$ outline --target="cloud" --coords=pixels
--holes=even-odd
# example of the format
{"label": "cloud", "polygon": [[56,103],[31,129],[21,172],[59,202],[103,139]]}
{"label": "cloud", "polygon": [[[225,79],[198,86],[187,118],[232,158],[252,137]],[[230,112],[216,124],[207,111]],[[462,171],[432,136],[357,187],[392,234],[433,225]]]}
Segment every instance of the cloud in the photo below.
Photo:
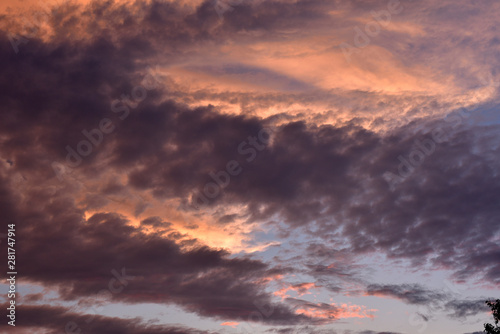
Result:
{"label": "cloud", "polygon": [[[210,248],[197,243],[185,249],[173,239],[164,238],[161,232],[146,234],[139,228],[131,226],[119,215],[111,213],[95,214],[86,221],[78,216],[78,211],[69,209],[66,201],[60,200],[51,207],[44,207],[45,217],[38,215],[36,225],[29,224],[32,211],[26,209],[21,215],[26,225],[18,226],[18,233],[25,235],[23,246],[18,247],[18,256],[26,260],[18,266],[26,279],[48,286],[57,287],[62,299],[73,300],[84,298],[98,299],[104,297],[106,301],[120,302],[133,304],[147,302],[178,305],[189,311],[203,316],[227,319],[245,319],[261,308],[273,309],[264,321],[272,323],[308,321],[306,317],[295,315],[285,306],[272,302],[270,296],[261,290],[260,282],[268,276],[282,272],[277,268],[271,268],[265,263],[247,258],[229,259],[227,251]],[[57,248],[46,248],[46,244],[58,244]],[[51,218],[57,212],[57,218]],[[102,289],[108,289],[104,295]]]}
{"label": "cloud", "polygon": [[320,286],[316,286],[315,283],[299,283],[301,284],[296,284],[285,287],[275,292],[274,295],[279,296],[283,299],[284,299],[291,296],[289,296],[285,294],[289,291],[294,291],[300,296],[304,295],[305,294],[310,294],[309,290],[314,288],[318,288]]}
{"label": "cloud", "polygon": [[221,326],[229,326],[233,328],[235,328],[240,324],[237,322],[225,322],[221,323]]}
{"label": "cloud", "polygon": [[[0,208],[5,222],[17,224],[24,241],[19,247],[20,271],[28,280],[59,289],[60,297],[67,300],[93,299],[95,293],[108,287],[114,271],[135,277],[119,294],[111,294],[113,302],[175,304],[192,313],[233,323],[250,315],[264,305],[274,311],[262,321],[270,325],[317,323],[371,314],[361,306],[314,303],[291,299],[276,302],[266,288],[270,277],[297,272],[306,273],[318,281],[284,288],[301,294],[314,286],[340,292],[339,280],[359,282],[359,268],[351,264],[353,258],[377,252],[392,260],[406,260],[417,269],[450,270],[459,281],[479,277],[487,286],[500,283],[498,196],[500,190],[498,124],[474,122],[485,107],[496,111],[497,86],[478,88],[485,72],[495,81],[499,61],[494,2],[477,9],[446,1],[435,11],[428,1],[405,3],[405,10],[347,66],[338,44],[352,39],[353,27],[367,23],[370,11],[384,9],[379,1],[329,2],[315,0],[250,2],[236,6],[221,21],[210,0],[191,6],[181,2],[153,1],[146,3],[100,2],[67,4],[54,8],[39,34],[13,51],[11,33],[23,34],[22,20],[16,15],[1,15],[0,56],[3,101],[0,116]],[[208,245],[212,230],[240,245],[262,226],[273,228],[286,237],[292,229],[316,240],[316,247],[303,243],[305,257],[296,266],[281,267],[247,256],[231,256],[230,251]],[[435,299],[445,301],[452,317],[460,318],[483,312],[477,301],[452,300],[444,294],[418,285],[369,284],[366,294],[395,297],[409,304],[424,305]],[[427,154],[420,144],[433,137],[436,129],[447,133]],[[218,192],[198,208],[193,208],[193,199],[211,188]],[[466,121],[457,117],[458,108],[475,106],[478,112]],[[393,182],[383,176],[407,168],[408,176]],[[409,168],[406,162],[416,155],[426,157]],[[241,167],[241,173],[229,176],[229,165]],[[119,327],[122,320],[98,318]],[[180,227],[183,213],[194,219]],[[159,84],[152,88],[145,82],[153,76]],[[467,24],[481,17],[482,26]],[[270,137],[262,141],[262,131],[269,131]],[[298,314],[292,307],[301,304]]]}
{"label": "cloud", "polygon": [[[10,108],[17,116],[2,115],[2,156],[13,162],[11,169],[34,180],[56,180],[52,162],[66,164],[67,146],[76,149],[82,140],[87,140],[82,131],[96,129],[103,118],[111,119],[116,128],[72,173],[87,183],[122,173],[128,191],[151,194],[161,200],[175,199],[186,203],[214,179],[209,174],[225,170],[228,162],[237,161],[243,170],[240,176],[230,178],[230,182],[207,207],[241,206],[247,209],[240,216],[250,223],[265,220],[278,215],[291,227],[308,227],[312,234],[329,239],[337,230],[355,254],[378,250],[384,252],[391,258],[407,258],[420,265],[429,261],[437,267],[453,269],[458,278],[466,278],[477,271],[483,273],[485,279],[495,283],[498,279],[498,248],[495,234],[498,228],[495,198],[499,185],[497,177],[498,163],[495,154],[498,142],[494,135],[498,130],[496,125],[483,126],[457,125],[453,113],[446,122],[426,119],[383,133],[366,130],[353,122],[337,126],[312,124],[301,121],[272,126],[271,119],[221,114],[212,106],[192,108],[162,98],[162,86],[148,92],[148,97],[122,121],[111,109],[111,100],[130,91],[146,76],[146,64],[130,66],[128,46],[97,39],[77,46],[65,41],[57,45],[34,43],[24,55],[10,59],[11,52],[4,42],[1,54],[12,79],[5,83],[7,100],[4,108]],[[428,131],[437,127],[448,133],[444,142],[437,145],[433,154],[395,189],[382,176],[388,171],[397,173],[400,155],[406,158],[416,148],[415,140],[425,141],[432,135]],[[257,136],[266,127],[273,129],[271,143],[261,151],[250,147],[249,138]],[[100,196],[87,201],[88,208],[96,208],[106,202]],[[49,90],[46,82],[56,82],[58,91]],[[53,60],[54,50],[65,62]],[[25,149],[26,142],[37,142],[32,148]],[[144,47],[142,56],[148,58],[150,50]],[[247,153],[242,154],[237,151],[242,144]],[[136,212],[143,212],[145,207],[138,204]],[[83,96],[74,92],[97,92]],[[109,188],[103,187],[95,192],[108,192]],[[99,87],[104,87],[105,94],[99,93]],[[228,214],[221,211],[220,219]],[[27,88],[17,89],[29,82]]]}
{"label": "cloud", "polygon": [[358,332],[358,334],[400,334],[402,333],[390,332],[377,332],[369,330],[367,331]]}
{"label": "cloud", "polygon": [[449,316],[453,318],[463,319],[469,316],[474,316],[478,314],[484,313],[488,313],[489,309],[487,305],[485,305],[485,300],[482,299],[478,300],[453,300],[449,302],[445,305],[445,308],[454,311]]}
{"label": "cloud", "polygon": [[354,318],[375,318],[374,312],[376,312],[376,309],[367,309],[366,306],[345,304],[337,305],[334,303],[329,304],[325,303],[315,303],[293,298],[287,298],[286,301],[294,306],[296,313],[305,315],[313,319],[316,319],[317,323],[326,324],[330,323],[337,319]]}
{"label": "cloud", "polygon": [[[132,90],[144,78],[146,65],[129,66],[127,46],[96,39],[88,44],[74,45],[68,42],[55,45],[34,44],[25,55],[9,60],[10,50],[3,44],[2,54],[12,79],[5,83],[7,96],[16,97],[6,100],[5,108],[11,108],[16,115],[2,114],[2,156],[13,162],[12,170],[36,180],[55,180],[53,161],[65,163],[68,145],[75,150],[82,140],[87,140],[82,131],[95,129],[103,118],[110,118],[117,127],[82,163],[74,172],[88,183],[118,172],[123,174],[130,191],[149,192],[158,199],[174,199],[187,202],[213,180],[209,173],[224,171],[229,161],[237,161],[243,170],[242,174],[232,178],[221,194],[209,202],[208,207],[239,206],[247,208],[242,215],[249,223],[265,220],[277,214],[291,227],[309,226],[312,234],[328,239],[337,231],[357,254],[379,250],[394,258],[407,258],[418,264],[430,262],[437,266],[454,270],[458,278],[466,278],[476,272],[484,273],[485,280],[498,281],[498,248],[493,231],[498,231],[496,196],[499,186],[497,176],[498,164],[495,153],[498,146],[496,125],[482,126],[456,125],[453,117],[441,122],[425,119],[386,133],[373,132],[352,123],[339,126],[319,126],[301,121],[274,126],[271,143],[260,151],[250,147],[249,138],[257,136],[269,123],[268,119],[219,114],[216,108],[209,106],[194,109],[161,98],[162,88],[151,90],[146,100],[123,121],[110,108],[112,99]],[[440,128],[449,133],[446,141],[436,146],[434,153],[402,183],[393,190],[383,177],[386,171],[398,171],[398,155],[406,156],[416,149],[415,140],[425,141],[431,135],[427,130]],[[98,91],[99,86],[110,92],[80,95],[74,92]],[[101,203],[99,197],[86,203],[95,209]],[[60,89],[51,92],[46,82],[55,82]],[[25,149],[26,142],[37,142],[32,148]],[[54,60],[54,50],[65,62]],[[237,151],[242,144],[247,153],[242,154]],[[21,90],[17,88],[29,81],[30,85]],[[35,62],[40,65],[28,67]]]}
{"label": "cloud", "polygon": [[331,329],[318,329],[311,326],[302,326],[304,327],[299,327],[277,328],[273,328],[266,331],[267,332],[271,333],[284,334],[296,334],[300,333],[315,334],[336,334],[340,333]]}
{"label": "cloud", "polygon": [[[164,325],[141,322],[141,318],[126,319],[74,312],[66,308],[62,307],[46,305],[22,305],[22,309],[23,317],[22,321],[17,321],[15,327],[2,323],[0,327],[12,333],[25,333],[26,329],[33,330],[44,329],[49,334],[54,334],[63,332],[74,333],[82,331],[94,333],[107,334],[127,333],[136,334],[209,334],[214,332],[200,330],[174,325]],[[7,303],[1,306],[7,308]]]}
{"label": "cloud", "polygon": [[399,285],[389,284],[371,284],[366,287],[365,294],[369,296],[390,297],[398,299],[406,303],[417,305],[430,306],[429,313],[425,314],[417,313],[426,321],[428,321],[428,317],[433,315],[432,312],[443,311],[447,313],[448,317],[458,319],[464,319],[470,316],[474,316],[483,313],[487,313],[489,309],[485,303],[486,297],[481,299],[472,300],[468,299],[459,299],[449,292],[439,291],[428,289],[418,284],[403,284]]}
{"label": "cloud", "polygon": [[445,300],[446,294],[426,289],[417,284],[388,285],[372,284],[366,287],[366,295],[373,296],[384,296],[397,298],[407,303],[411,304],[424,305],[432,302]]}

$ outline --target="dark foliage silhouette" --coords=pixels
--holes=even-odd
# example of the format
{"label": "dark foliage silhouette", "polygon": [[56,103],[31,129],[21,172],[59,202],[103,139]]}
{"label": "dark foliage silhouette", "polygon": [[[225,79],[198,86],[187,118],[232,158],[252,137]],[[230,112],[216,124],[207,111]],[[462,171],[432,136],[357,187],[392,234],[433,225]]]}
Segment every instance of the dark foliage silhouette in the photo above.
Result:
{"label": "dark foliage silhouette", "polygon": [[485,303],[491,308],[493,317],[494,317],[494,325],[488,323],[484,325],[484,331],[489,334],[500,334],[500,328],[498,325],[498,323],[500,319],[500,299],[495,300],[497,301],[486,301]]}

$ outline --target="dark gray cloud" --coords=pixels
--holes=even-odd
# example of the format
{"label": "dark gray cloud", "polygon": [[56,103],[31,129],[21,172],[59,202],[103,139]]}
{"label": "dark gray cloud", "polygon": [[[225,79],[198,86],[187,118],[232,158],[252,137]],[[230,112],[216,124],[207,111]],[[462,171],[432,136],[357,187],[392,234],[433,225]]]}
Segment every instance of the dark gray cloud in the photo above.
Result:
{"label": "dark gray cloud", "polygon": [[[101,298],[133,304],[147,302],[178,305],[189,311],[204,316],[226,319],[246,319],[253,313],[271,309],[263,321],[271,323],[286,323],[308,321],[307,317],[294,314],[290,308],[272,302],[269,294],[263,292],[262,280],[269,276],[284,273],[282,269],[270,267],[264,263],[244,257],[229,259],[227,251],[211,249],[196,242],[187,250],[182,249],[175,236],[164,236],[162,231],[151,234],[144,234],[141,229],[130,226],[124,218],[117,214],[109,213],[95,214],[87,220],[81,219],[82,212],[72,207],[69,201],[52,196],[52,204],[36,203],[33,196],[30,200],[31,210],[22,206],[18,206],[20,222],[11,220],[17,224],[17,232],[25,237],[17,250],[17,257],[22,260],[18,266],[26,280],[57,288],[62,298],[68,300],[87,298]],[[157,219],[152,218],[145,221],[150,222]],[[49,247],[45,245],[58,245],[58,247]],[[109,291],[101,295],[102,290]]]}
{"label": "dark gray cloud", "polygon": [[454,318],[463,319],[469,316],[474,316],[478,314],[485,313],[489,312],[489,307],[485,303],[485,299],[481,299],[477,300],[453,300],[445,304],[445,309],[453,312],[448,315]]}
{"label": "dark gray cloud", "polygon": [[444,311],[450,318],[461,319],[487,312],[489,309],[485,303],[489,298],[485,297],[481,299],[469,300],[471,299],[459,299],[454,295],[448,292],[428,289],[418,284],[403,284],[399,285],[391,284],[371,284],[366,287],[365,295],[376,296],[383,296],[395,298],[409,304],[429,306],[428,313],[424,314],[418,313],[426,322],[428,318],[433,315],[432,312],[440,311]]}
{"label": "dark gray cloud", "polygon": [[[16,245],[16,256],[19,261],[18,270],[23,272],[23,277],[27,282],[36,283],[57,289],[62,298],[67,300],[94,299],[106,298],[106,300],[132,304],[146,302],[164,304],[176,304],[188,311],[204,316],[224,319],[245,320],[256,312],[266,312],[262,320],[268,323],[297,323],[310,321],[307,317],[295,314],[285,305],[272,302],[271,295],[263,291],[263,282],[267,277],[285,273],[290,269],[273,268],[262,262],[246,257],[230,258],[226,250],[212,249],[194,240],[184,242],[176,242],[178,238],[173,234],[165,235],[164,228],[149,234],[144,233],[142,226],[166,226],[169,233],[170,225],[155,216],[141,221],[141,227],[134,227],[122,216],[116,213],[97,213],[87,219],[83,218],[84,211],[76,207],[70,192],[40,184],[22,184],[22,200],[10,179],[5,177],[10,171],[2,167],[0,171],[0,194],[6,207],[4,225],[16,223],[16,233],[23,236],[23,242]],[[2,243],[0,247],[6,252],[6,243]]]}
{"label": "dark gray cloud", "polygon": [[494,153],[498,143],[495,133],[497,126],[481,127],[462,127],[456,131],[451,131],[449,126],[438,123],[423,123],[418,125],[432,128],[441,127],[451,134],[447,141],[436,146],[436,151],[403,182],[392,188],[381,176],[387,171],[397,172],[399,155],[406,156],[415,149],[413,141],[429,139],[430,134],[406,127],[386,137],[351,126],[336,128],[325,126],[320,128],[308,127],[302,123],[294,123],[281,127],[275,134],[272,146],[266,148],[241,176],[234,179],[224,191],[226,203],[244,203],[248,205],[252,219],[263,219],[279,213],[288,224],[295,227],[307,225],[320,236],[326,239],[336,236],[334,231],[342,230],[341,235],[351,242],[351,250],[360,253],[378,250],[385,251],[390,258],[409,258],[416,265],[424,263],[428,259],[437,265],[454,268],[457,278],[465,278],[476,272],[484,273],[484,278],[497,282],[499,246],[492,239],[498,228],[498,209],[494,201],[500,189],[497,176],[498,165]]}
{"label": "dark gray cloud", "polygon": [[[1,145],[2,156],[13,163],[12,168],[35,179],[55,179],[51,162],[64,162],[68,153],[65,146],[75,148],[85,138],[81,131],[95,129],[103,118],[109,118],[117,128],[78,166],[78,174],[91,179],[111,170],[128,170],[129,186],[138,191],[148,191],[158,198],[177,198],[187,202],[193,192],[199,191],[212,180],[208,173],[224,170],[228,162],[236,160],[243,170],[209,205],[243,204],[247,206],[248,220],[255,221],[279,215],[292,227],[308,226],[310,232],[327,240],[339,231],[350,244],[350,250],[359,254],[380,249],[392,258],[407,258],[420,265],[428,260],[439,266],[450,267],[459,279],[480,271],[488,281],[498,282],[500,249],[493,238],[499,227],[496,197],[500,190],[497,170],[498,126],[472,126],[422,120],[387,133],[376,133],[352,124],[341,126],[316,126],[300,122],[290,122],[275,129],[272,142],[261,151],[251,148],[248,140],[269,124],[269,120],[218,114],[216,108],[210,106],[193,109],[160,98],[166,93],[161,86],[148,92],[148,97],[122,121],[110,108],[112,100],[132,90],[145,76],[146,63],[131,64],[131,45],[112,42],[104,37],[76,45],[66,40],[56,44],[45,44],[35,41],[21,54],[14,56],[7,43],[2,43],[0,55],[5,66],[4,91],[6,113],[2,113],[1,129],[4,139]],[[407,157],[416,148],[413,141],[432,138],[428,131],[440,127],[450,134],[444,142],[436,145],[435,151],[403,182],[391,187],[382,177],[388,171],[397,173],[400,155]],[[141,60],[153,59],[154,51],[141,47]],[[89,207],[98,207],[101,199],[95,198],[88,201]],[[244,141],[247,154],[240,154],[237,149]],[[109,193],[109,186],[101,190]],[[99,93],[102,86],[106,94]]]}
{"label": "dark gray cloud", "polygon": [[442,301],[448,298],[446,294],[427,289],[417,284],[388,285],[373,284],[366,287],[366,295],[384,296],[393,297],[410,304],[425,305],[437,301]]}
{"label": "dark gray cloud", "polygon": [[[8,330],[9,333],[27,333],[27,330],[36,330],[45,329],[47,334],[66,333],[79,333],[120,334],[124,333],[133,334],[214,334],[215,332],[199,330],[176,325],[167,325],[147,323],[141,322],[141,318],[126,319],[74,312],[66,308],[47,305],[22,305],[22,321],[17,321],[15,327],[10,326],[3,322],[0,326],[0,330]],[[2,307],[7,307],[7,304],[3,304]]]}

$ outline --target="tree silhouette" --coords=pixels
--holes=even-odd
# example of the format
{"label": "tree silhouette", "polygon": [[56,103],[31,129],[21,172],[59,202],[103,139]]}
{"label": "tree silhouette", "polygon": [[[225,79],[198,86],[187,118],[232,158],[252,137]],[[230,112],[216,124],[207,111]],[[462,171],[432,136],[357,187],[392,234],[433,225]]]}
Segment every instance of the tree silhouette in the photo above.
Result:
{"label": "tree silhouette", "polygon": [[486,301],[485,303],[491,308],[494,319],[495,326],[492,326],[494,325],[488,323],[484,325],[484,331],[488,334],[500,334],[500,328],[498,324],[500,320],[500,299],[495,300],[497,301]]}

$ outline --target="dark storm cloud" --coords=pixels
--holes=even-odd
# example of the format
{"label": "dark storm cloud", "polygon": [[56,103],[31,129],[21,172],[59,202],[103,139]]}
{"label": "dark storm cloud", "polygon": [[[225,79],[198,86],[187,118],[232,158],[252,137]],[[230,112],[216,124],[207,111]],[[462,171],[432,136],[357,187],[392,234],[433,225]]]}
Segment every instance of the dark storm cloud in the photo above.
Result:
{"label": "dark storm cloud", "polygon": [[[104,139],[91,155],[85,158],[77,171],[90,178],[105,171],[99,163],[108,158],[110,168],[130,168],[129,185],[140,191],[150,191],[159,198],[180,198],[184,200],[213,180],[208,173],[224,171],[229,161],[236,160],[243,169],[210,204],[243,204],[248,206],[249,220],[265,219],[279,213],[287,223],[295,227],[308,225],[326,240],[341,227],[341,234],[350,241],[352,250],[359,253],[380,250],[395,258],[411,258],[417,265],[432,255],[435,265],[454,268],[458,277],[464,278],[475,272],[482,272],[489,281],[498,281],[500,248],[492,239],[499,227],[497,197],[499,190],[496,126],[473,127],[462,125],[453,129],[449,122],[443,126],[450,134],[414,172],[395,187],[390,187],[381,175],[388,171],[397,172],[399,154],[406,157],[414,148],[414,140],[426,140],[431,134],[424,132],[437,126],[424,120],[383,135],[350,124],[341,127],[308,125],[302,122],[287,123],[274,131],[272,143],[260,151],[249,143],[266,125],[265,120],[217,114],[214,107],[191,109],[168,101],[160,102],[162,87],[149,91],[148,97],[122,122],[109,107],[113,99],[131,91],[144,76],[139,74],[146,66],[132,65],[125,45],[116,45],[104,38],[96,38],[92,42],[76,45],[65,41],[56,46],[33,42],[25,53],[14,56],[6,43],[2,43],[0,57],[7,73],[2,78],[6,98],[3,107],[10,111],[1,114],[2,156],[13,163],[12,168],[21,173],[29,172],[32,179],[54,179],[53,161],[65,162],[67,145],[74,148],[85,138],[81,131],[95,129],[104,117],[114,121],[116,130]],[[109,94],[99,93],[99,87],[108,87]],[[99,204],[89,199],[92,206]]]}
{"label": "dark storm cloud", "polygon": [[[403,182],[392,188],[381,176],[388,171],[396,171],[400,162],[397,157],[406,156],[415,149],[414,140],[428,140],[430,133],[417,131],[409,126],[385,137],[351,126],[335,128],[329,126],[309,127],[302,123],[294,123],[281,127],[275,134],[272,146],[265,149],[246,171],[225,189],[229,201],[248,204],[253,219],[263,219],[279,212],[291,226],[307,226],[325,239],[335,237],[341,226],[341,235],[351,241],[351,249],[360,253],[379,250],[385,251],[392,258],[410,258],[414,264],[419,264],[432,255],[436,265],[455,269],[457,277],[464,278],[479,271],[490,281],[498,281],[500,249],[492,236],[499,231],[498,216],[500,212],[495,199],[500,190],[498,175],[499,163],[495,155],[498,149],[497,126],[483,127],[461,127],[455,131],[451,131],[448,140],[436,146],[434,153]],[[435,127],[439,125],[422,122],[419,126]]]}
{"label": "dark storm cloud", "polygon": [[[4,176],[10,172],[2,167],[0,190],[10,207],[6,210],[5,223],[16,224],[17,233],[23,236],[23,242],[16,246],[19,271],[23,270],[23,278],[28,281],[35,282],[58,289],[60,296],[67,300],[86,300],[92,304],[98,300],[123,302],[132,304],[146,302],[178,305],[189,311],[204,316],[227,319],[244,320],[260,312],[266,316],[261,318],[268,323],[295,323],[309,321],[307,317],[294,314],[287,306],[271,302],[271,296],[263,291],[265,285],[263,281],[269,276],[285,273],[282,269],[272,268],[261,262],[244,257],[229,259],[227,251],[208,248],[196,242],[187,249],[183,249],[171,239],[162,236],[163,230],[146,236],[140,228],[130,226],[122,216],[112,213],[95,214],[87,220],[83,219],[83,211],[75,207],[69,193],[51,186],[33,184],[23,185],[23,200],[15,197],[16,190]],[[141,226],[158,226],[170,229],[170,225],[155,216],[142,221]],[[16,205],[9,200],[17,199]],[[4,242],[1,247],[6,251]]]}
{"label": "dark storm cloud", "polygon": [[400,154],[406,156],[415,148],[414,141],[428,139],[430,134],[407,127],[384,138],[368,131],[351,126],[336,128],[325,126],[319,128],[309,127],[302,123],[292,123],[280,128],[275,134],[272,146],[264,150],[238,178],[234,178],[224,191],[228,203],[246,203],[253,219],[264,219],[278,213],[292,226],[309,226],[325,239],[334,236],[338,228],[342,227],[342,235],[350,240],[352,249],[357,252],[383,250],[392,258],[407,257],[417,264],[422,263],[430,255],[438,255],[433,260],[436,265],[454,268],[458,278],[464,278],[475,272],[482,272],[487,280],[498,281],[500,249],[492,237],[499,229],[498,218],[499,212],[495,199],[500,190],[498,175],[499,164],[495,154],[498,141],[496,136],[497,126],[483,127],[464,127],[451,132],[448,140],[436,146],[435,152],[403,182],[392,188],[381,176],[387,171],[396,171],[400,162],[397,158]]}
{"label": "dark storm cloud", "polygon": [[[188,311],[204,316],[227,319],[245,319],[254,313],[265,309],[268,313],[264,321],[271,323],[283,323],[306,321],[308,317],[295,315],[284,305],[271,303],[270,295],[263,292],[263,278],[284,272],[279,269],[270,268],[262,262],[245,258],[229,259],[226,251],[213,249],[196,244],[189,250],[183,250],[174,241],[161,236],[161,232],[146,235],[140,229],[127,225],[125,220],[117,214],[97,214],[84,221],[79,210],[72,207],[70,201],[52,196],[52,203],[48,204],[33,197],[28,197],[31,209],[19,205],[20,219],[17,223],[17,232],[23,236],[23,243],[18,246],[17,257],[22,260],[18,266],[25,279],[58,288],[62,298],[69,300],[85,298],[101,298],[128,303],[148,302],[179,305]],[[149,224],[158,220],[151,217],[142,223]],[[46,197],[41,190],[32,195]]]}
{"label": "dark storm cloud", "polygon": [[[85,138],[81,131],[96,129],[103,118],[109,118],[117,128],[77,167],[77,173],[91,179],[109,170],[129,170],[129,185],[138,191],[150,191],[158,198],[179,198],[187,203],[191,194],[199,191],[212,180],[208,173],[225,171],[228,162],[237,161],[242,168],[241,174],[230,178],[230,183],[209,204],[247,204],[249,221],[269,218],[276,213],[293,227],[308,226],[310,232],[327,239],[338,233],[350,242],[351,251],[359,253],[381,250],[393,258],[408,258],[418,265],[430,258],[436,266],[453,268],[459,279],[480,271],[487,280],[498,282],[500,248],[493,238],[499,228],[497,196],[500,191],[497,126],[475,127],[450,123],[442,125],[425,120],[382,134],[348,124],[340,127],[307,125],[303,122],[287,123],[275,129],[271,144],[260,151],[249,143],[269,123],[262,119],[218,114],[216,108],[210,106],[193,109],[162,99],[170,94],[161,87],[149,91],[146,99],[122,121],[110,108],[112,100],[130,92],[142,80],[154,52],[148,46],[132,53],[137,47],[124,43],[115,43],[104,35],[92,40],[77,44],[62,40],[57,44],[44,44],[35,40],[20,54],[14,55],[4,34],[0,54],[6,75],[2,76],[5,100],[0,125],[3,136],[1,148],[3,158],[12,162],[12,168],[34,180],[55,179],[51,162],[64,162],[67,154],[66,145],[75,148]],[[388,171],[397,173],[400,154],[406,158],[415,148],[414,140],[427,140],[431,135],[427,130],[440,126],[450,133],[445,141],[437,145],[434,152],[403,182],[391,187],[382,176]],[[99,198],[88,198],[88,206],[99,207]],[[142,57],[144,62],[134,63],[130,57]],[[119,108],[127,108],[123,101]]]}
{"label": "dark storm cloud", "polygon": [[[63,307],[58,307],[46,305],[22,305],[22,321],[17,322],[15,327],[9,326],[4,323],[0,324],[0,329],[7,330],[11,333],[26,333],[26,330],[34,330],[45,329],[47,334],[72,333],[79,333],[83,332],[105,334],[120,334],[124,333],[133,334],[208,334],[216,332],[204,331],[173,325],[162,325],[146,323],[141,322],[141,318],[125,319],[73,312]],[[1,306],[7,308],[7,303]]]}
{"label": "dark storm cloud", "polygon": [[[262,127],[258,121],[218,115],[209,108],[193,110],[167,102],[154,104],[160,95],[158,90],[150,91],[147,100],[141,104],[142,114],[130,116],[123,124],[110,108],[112,99],[130,91],[142,80],[148,59],[153,55],[152,45],[131,35],[134,30],[116,26],[123,18],[127,25],[139,24],[125,6],[116,11],[96,5],[87,9],[98,19],[88,28],[93,40],[75,43],[64,35],[80,28],[76,13],[66,7],[67,25],[62,29],[56,28],[56,37],[49,43],[34,40],[17,55],[9,49],[7,36],[3,33],[0,54],[4,69],[2,94],[5,98],[1,120],[2,141],[1,146],[2,158],[9,161],[2,174],[3,178],[15,173],[29,173],[28,181],[22,187],[22,202],[15,197],[19,190],[2,181],[2,191],[5,223],[18,223],[18,232],[27,235],[18,251],[25,277],[31,281],[59,287],[63,298],[70,299],[93,296],[109,286],[116,273],[135,279],[124,286],[121,293],[110,295],[115,299],[129,303],[151,302],[179,304],[186,309],[200,315],[228,319],[245,318],[264,307],[273,309],[264,320],[270,323],[285,323],[305,321],[308,317],[293,314],[289,308],[279,304],[272,304],[260,281],[269,275],[280,273],[261,262],[248,259],[227,259],[228,252],[202,247],[184,251],[173,241],[157,235],[144,235],[140,229],[128,226],[122,216],[113,213],[93,215],[87,222],[82,217],[83,211],[74,207],[71,189],[55,182],[52,161],[65,161],[67,146],[75,148],[83,140],[82,131],[96,129],[104,117],[111,119],[117,130],[93,148],[95,152],[83,160],[77,173],[90,179],[99,174],[99,162],[111,148],[111,167],[127,167],[142,161],[146,164],[130,173],[130,185],[139,189],[147,189],[153,184],[144,176],[148,168],[154,175],[168,159],[170,165],[153,191],[156,196],[163,197],[181,194],[203,182],[207,171],[202,163],[194,170],[198,177],[188,182],[193,173],[185,167],[197,159],[210,166],[230,155],[231,143],[239,139],[241,134],[256,134]],[[164,20],[182,17],[173,5],[155,3],[145,9],[142,26],[150,25],[163,29],[160,35],[170,42],[191,42],[188,28],[172,37],[165,31]],[[98,25],[104,21],[116,30],[116,37],[123,33],[116,43]],[[143,221],[143,225],[169,228],[169,223],[150,218]],[[100,208],[102,197],[86,198],[86,208]],[[160,152],[166,142],[183,144],[179,150]],[[104,184],[102,193],[121,191]],[[210,137],[214,132],[221,135],[213,141]],[[159,145],[151,145],[153,138]],[[209,146],[216,150],[204,150]]]}
{"label": "dark storm cloud", "polygon": [[[1,166],[0,181],[0,195],[4,200],[4,224],[16,224],[18,233],[23,236],[23,242],[17,246],[17,257],[20,261],[19,267],[25,279],[58,288],[63,299],[72,299],[109,297],[116,301],[128,303],[150,302],[168,304],[174,303],[189,311],[205,316],[236,320],[245,319],[256,312],[263,312],[267,315],[263,320],[269,323],[285,323],[307,321],[307,317],[293,314],[287,306],[271,303],[271,296],[263,291],[264,286],[262,282],[266,277],[284,273],[282,269],[274,269],[259,261],[246,258],[229,259],[227,251],[211,249],[196,242],[186,251],[175,243],[176,235],[163,236],[164,229],[170,230],[170,224],[156,217],[151,217],[142,221],[141,226],[163,228],[159,232],[147,235],[139,228],[131,227],[121,215],[112,213],[96,214],[87,220],[83,219],[83,210],[76,207],[71,195],[75,194],[70,188],[46,181],[35,170],[40,165],[33,164],[29,179],[19,184],[14,184],[15,167],[8,164]],[[29,156],[35,163],[38,157]]]}

